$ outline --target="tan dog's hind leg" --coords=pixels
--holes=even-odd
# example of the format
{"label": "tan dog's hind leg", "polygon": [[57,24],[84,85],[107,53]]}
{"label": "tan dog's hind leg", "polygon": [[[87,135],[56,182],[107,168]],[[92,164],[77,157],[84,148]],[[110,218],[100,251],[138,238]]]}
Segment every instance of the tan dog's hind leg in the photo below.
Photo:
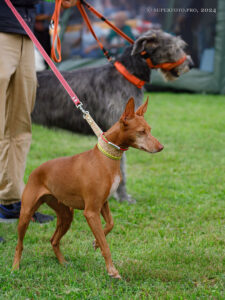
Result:
{"label": "tan dog's hind leg", "polygon": [[[104,228],[104,232],[105,236],[113,229],[114,224],[112,216],[110,210],[108,202],[109,201],[105,202],[101,210],[101,213],[106,223]],[[93,242],[93,246],[95,250],[100,247],[98,243],[97,240],[94,240]]]}
{"label": "tan dog's hind leg", "polygon": [[108,273],[109,276],[120,279],[121,278],[118,272],[114,266],[111,257],[111,255],[109,247],[107,243],[103,228],[102,227],[100,216],[100,212],[98,211],[94,211],[90,209],[87,207],[86,209],[85,207],[84,215],[96,239],[97,240],[103,256],[105,260],[106,266]]}
{"label": "tan dog's hind leg", "polygon": [[50,241],[51,241],[52,246],[55,254],[60,264],[62,264],[66,263],[66,262],[60,250],[60,241],[61,239],[66,233],[70,227],[71,223],[73,219],[73,210],[61,203],[58,203],[57,199],[53,197],[49,198],[46,202],[52,209],[54,209],[57,215],[57,222],[56,229]]}
{"label": "tan dog's hind leg", "polygon": [[16,248],[14,260],[12,269],[19,269],[20,262],[23,249],[23,240],[30,221],[33,215],[42,203],[41,199],[40,201],[40,196],[36,197],[30,197],[33,195],[26,191],[25,191],[23,195],[23,199],[22,199],[20,215],[18,226],[18,242]]}

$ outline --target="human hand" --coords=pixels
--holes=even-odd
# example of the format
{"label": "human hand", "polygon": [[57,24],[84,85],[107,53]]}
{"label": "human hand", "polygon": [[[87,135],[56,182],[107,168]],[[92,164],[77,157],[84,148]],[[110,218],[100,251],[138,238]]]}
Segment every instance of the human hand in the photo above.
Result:
{"label": "human hand", "polygon": [[76,5],[77,4],[77,0],[62,0],[61,6],[65,9],[69,8]]}

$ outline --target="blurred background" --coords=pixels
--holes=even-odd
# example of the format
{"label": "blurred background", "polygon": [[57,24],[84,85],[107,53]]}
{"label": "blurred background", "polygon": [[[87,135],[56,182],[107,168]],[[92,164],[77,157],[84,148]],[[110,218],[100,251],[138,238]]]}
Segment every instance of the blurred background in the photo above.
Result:
{"label": "blurred background", "polygon": [[[179,35],[186,41],[188,52],[191,56],[194,62],[195,68],[174,82],[166,83],[157,71],[153,71],[151,84],[146,84],[146,90],[169,90],[225,94],[225,56],[225,0],[219,0],[142,0],[138,1],[132,0],[89,0],[88,2],[129,36],[134,39],[150,29],[161,29],[174,35]],[[96,66],[108,63],[82,19],[78,9],[75,7],[68,10],[62,10],[61,15],[59,29],[60,36],[62,43],[62,62],[58,65],[60,70],[71,70],[79,68]],[[125,47],[129,45],[126,41],[109,28],[107,24],[96,18],[92,13],[88,12],[88,15],[92,21],[93,27],[98,37],[113,56],[119,55]],[[51,16],[54,10],[54,3],[42,1],[36,8],[36,18],[35,33],[39,40],[45,48],[48,53],[50,53],[51,43],[51,30],[49,34],[49,25]],[[37,69],[38,71],[48,68],[37,53]]]}

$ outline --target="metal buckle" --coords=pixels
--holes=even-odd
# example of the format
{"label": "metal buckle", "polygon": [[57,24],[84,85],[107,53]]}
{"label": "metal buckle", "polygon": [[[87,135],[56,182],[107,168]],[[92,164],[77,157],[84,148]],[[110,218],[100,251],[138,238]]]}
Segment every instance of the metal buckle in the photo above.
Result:
{"label": "metal buckle", "polygon": [[117,59],[113,56],[112,55],[109,61],[113,66],[114,64],[116,60]]}
{"label": "metal buckle", "polygon": [[53,31],[54,27],[54,22],[55,21],[51,20],[49,25],[50,29],[52,29]]}
{"label": "metal buckle", "polygon": [[108,144],[112,145],[114,147],[119,150],[121,150],[121,148],[117,145],[109,141],[108,140]]}
{"label": "metal buckle", "polygon": [[83,108],[83,104],[81,101],[80,104],[77,105],[77,107],[83,114],[83,118],[85,118],[85,116],[89,114],[89,111],[87,111]]}

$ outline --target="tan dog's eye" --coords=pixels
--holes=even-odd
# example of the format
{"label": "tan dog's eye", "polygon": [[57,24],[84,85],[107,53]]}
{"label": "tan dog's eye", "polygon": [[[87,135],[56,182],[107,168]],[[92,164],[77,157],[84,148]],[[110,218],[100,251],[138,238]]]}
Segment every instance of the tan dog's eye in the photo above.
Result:
{"label": "tan dog's eye", "polygon": [[138,134],[142,135],[146,133],[145,129],[138,131]]}

